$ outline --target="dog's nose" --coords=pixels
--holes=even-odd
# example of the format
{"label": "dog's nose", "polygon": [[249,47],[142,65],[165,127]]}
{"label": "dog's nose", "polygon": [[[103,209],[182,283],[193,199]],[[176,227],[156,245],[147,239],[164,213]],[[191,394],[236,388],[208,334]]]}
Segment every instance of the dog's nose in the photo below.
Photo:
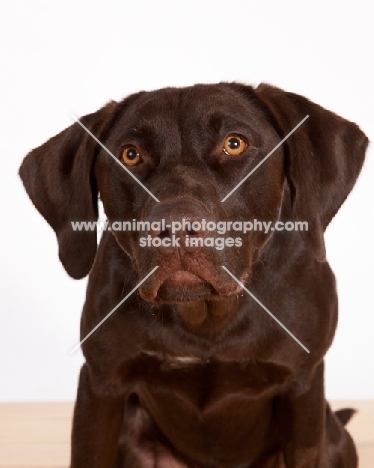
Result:
{"label": "dog's nose", "polygon": [[[149,233],[153,239],[159,238],[161,241],[166,238],[180,238],[180,247],[195,247],[194,243],[187,241],[192,238],[196,238],[205,237],[206,233],[206,224],[209,220],[209,212],[200,204],[193,201],[184,201],[180,200],[175,202],[162,202],[156,205],[150,212],[147,218],[150,226]],[[158,242],[160,247],[167,244]]]}

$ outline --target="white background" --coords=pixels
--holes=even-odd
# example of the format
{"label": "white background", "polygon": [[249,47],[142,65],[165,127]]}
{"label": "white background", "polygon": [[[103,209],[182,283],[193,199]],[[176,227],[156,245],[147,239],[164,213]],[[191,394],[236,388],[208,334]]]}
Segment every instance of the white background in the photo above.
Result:
{"label": "white background", "polygon": [[[150,1],[94,2],[83,1],[33,1],[2,2],[0,8],[1,85],[0,94],[1,124],[0,157],[1,220],[0,373],[0,400],[63,400],[75,398],[78,371],[83,359],[79,350],[71,356],[70,351],[78,342],[80,312],[84,299],[86,280],[74,281],[68,277],[58,260],[55,235],[27,198],[17,174],[22,158],[31,150],[72,123],[71,112],[81,115],[94,111],[111,99],[119,99],[137,90],[231,80],[255,84],[265,81],[305,96],[358,124],[373,139],[374,104],[373,85],[373,12],[369,1],[214,1],[182,2]],[[329,398],[374,398],[373,229],[373,152],[370,148],[364,169],[354,190],[326,233],[328,258],[337,276],[340,299],[340,320],[336,338],[327,358],[327,394]]]}

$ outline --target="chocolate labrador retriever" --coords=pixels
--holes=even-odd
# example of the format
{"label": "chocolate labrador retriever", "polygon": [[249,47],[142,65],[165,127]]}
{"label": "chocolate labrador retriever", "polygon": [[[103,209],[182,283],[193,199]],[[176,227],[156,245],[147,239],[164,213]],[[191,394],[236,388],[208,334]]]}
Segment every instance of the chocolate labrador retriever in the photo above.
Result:
{"label": "chocolate labrador retriever", "polygon": [[[236,83],[222,83],[137,93],[118,103],[114,101],[78,122],[33,151],[24,159],[19,173],[32,202],[56,232],[59,245],[59,257],[69,275],[78,279],[90,274],[81,324],[82,340],[106,317],[108,318],[81,344],[86,361],[81,371],[73,425],[71,467],[76,468],[170,468],[357,467],[356,449],[344,426],[354,411],[349,409],[332,412],[324,397],[324,356],[334,337],[338,308],[334,276],[326,260],[323,232],[350,192],[361,169],[368,140],[358,127],[303,97],[263,84],[256,88]],[[74,229],[72,222],[95,222],[98,216],[97,198],[100,195],[109,224],[97,249],[97,232],[93,229]],[[232,228],[258,220],[265,224],[307,222],[309,230],[254,229],[239,233]],[[208,223],[231,225],[222,235],[208,227]],[[141,228],[114,229],[124,221],[127,227],[141,220]],[[273,149],[303,120],[298,129],[266,159]],[[253,174],[237,187],[245,176]]]}

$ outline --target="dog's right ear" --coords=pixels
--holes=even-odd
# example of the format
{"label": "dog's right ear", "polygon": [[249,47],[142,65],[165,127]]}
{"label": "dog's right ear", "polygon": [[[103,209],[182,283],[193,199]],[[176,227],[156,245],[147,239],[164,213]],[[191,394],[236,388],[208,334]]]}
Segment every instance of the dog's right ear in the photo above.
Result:
{"label": "dog's right ear", "polygon": [[363,165],[368,139],[357,125],[344,119],[299,95],[287,92],[266,84],[261,84],[255,91],[257,97],[264,107],[282,139],[307,116],[310,116],[297,131],[284,143],[285,155],[285,171],[291,191],[292,206],[296,219],[308,222],[309,230],[299,232],[317,261],[325,261],[325,247],[323,235],[326,228],[352,189]]}
{"label": "dog's right ear", "polygon": [[[74,278],[79,279],[87,275],[91,268],[95,257],[97,244],[96,237],[96,229],[91,231],[73,231],[70,221],[96,221],[98,216],[97,199],[98,195],[94,173],[94,160],[100,148],[93,138],[77,123],[68,128],[28,154],[22,163],[19,173],[28,194],[35,206],[55,231],[59,246],[59,257],[68,274]],[[117,103],[111,102],[96,112],[85,116],[79,120],[99,139],[101,138],[111,122]]]}

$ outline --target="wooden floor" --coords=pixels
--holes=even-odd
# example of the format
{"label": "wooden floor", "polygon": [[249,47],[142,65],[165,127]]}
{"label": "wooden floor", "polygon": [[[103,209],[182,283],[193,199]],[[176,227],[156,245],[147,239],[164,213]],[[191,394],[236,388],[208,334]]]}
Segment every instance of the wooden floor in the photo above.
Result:
{"label": "wooden floor", "polygon": [[[70,402],[60,403],[0,403],[0,468],[67,468],[69,463],[69,444],[73,406]],[[348,428],[355,440],[360,454],[360,468],[374,468],[374,400],[366,401],[334,402],[332,406],[335,409],[349,406],[357,408],[359,412],[349,424]]]}

